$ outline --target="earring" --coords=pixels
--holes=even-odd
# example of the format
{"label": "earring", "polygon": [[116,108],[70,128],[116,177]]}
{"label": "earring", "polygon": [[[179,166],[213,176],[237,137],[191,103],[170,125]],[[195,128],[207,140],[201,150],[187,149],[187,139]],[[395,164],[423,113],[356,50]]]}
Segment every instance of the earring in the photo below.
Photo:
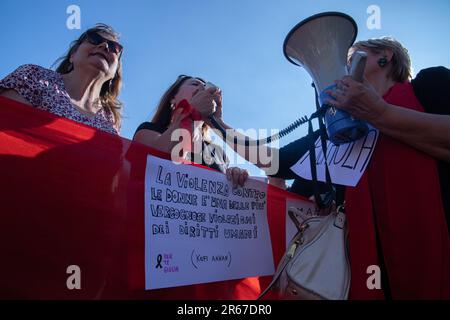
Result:
{"label": "earring", "polygon": [[378,65],[382,68],[386,66],[388,62],[387,57],[382,57],[384,58],[380,58],[378,61]]}
{"label": "earring", "polygon": [[113,81],[111,80],[113,79],[109,80],[108,91],[111,92],[112,83]]}

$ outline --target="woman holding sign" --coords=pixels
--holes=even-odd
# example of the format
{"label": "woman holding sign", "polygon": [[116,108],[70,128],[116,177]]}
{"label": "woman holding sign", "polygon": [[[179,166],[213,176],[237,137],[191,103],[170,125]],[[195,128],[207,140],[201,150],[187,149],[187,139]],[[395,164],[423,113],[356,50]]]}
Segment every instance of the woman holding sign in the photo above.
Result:
{"label": "woman holding sign", "polygon": [[[229,162],[223,150],[218,146],[212,144],[208,138],[208,131],[209,127],[205,120],[215,111],[216,103],[220,99],[221,91],[215,87],[207,87],[205,81],[199,78],[182,75],[174,82],[164,94],[151,121],[142,123],[136,131],[133,140],[170,154],[175,161],[181,157],[206,166],[226,174],[228,180],[231,180],[234,186],[239,185],[243,186],[248,177],[248,172],[235,167],[231,168],[227,167]],[[259,282],[257,278],[244,278],[246,279],[186,287],[182,294],[201,299],[207,299],[212,291],[219,299],[254,299],[260,294]],[[172,136],[176,137],[174,142]]]}

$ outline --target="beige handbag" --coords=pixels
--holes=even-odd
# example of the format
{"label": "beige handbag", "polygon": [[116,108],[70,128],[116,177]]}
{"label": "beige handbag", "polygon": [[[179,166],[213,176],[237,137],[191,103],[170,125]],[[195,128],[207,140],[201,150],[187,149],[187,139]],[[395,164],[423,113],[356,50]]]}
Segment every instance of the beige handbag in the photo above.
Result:
{"label": "beige handbag", "polygon": [[298,229],[297,233],[289,245],[285,254],[280,263],[272,281],[266,290],[260,295],[258,300],[270,290],[274,290],[283,299],[317,300],[321,299],[340,300],[347,299],[350,285],[350,268],[348,256],[347,242],[346,221],[342,206],[337,210],[325,216],[302,217],[298,210],[290,207],[289,215]]}

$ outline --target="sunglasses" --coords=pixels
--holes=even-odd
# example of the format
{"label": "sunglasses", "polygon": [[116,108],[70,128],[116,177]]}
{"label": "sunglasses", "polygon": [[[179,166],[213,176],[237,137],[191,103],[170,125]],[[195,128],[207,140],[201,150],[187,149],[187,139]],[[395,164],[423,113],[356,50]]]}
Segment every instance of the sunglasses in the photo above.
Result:
{"label": "sunglasses", "polygon": [[178,78],[178,80],[182,80],[189,79],[189,78],[198,80],[206,84],[206,81],[203,79],[198,77],[194,77],[182,74],[183,75],[179,75]]}
{"label": "sunglasses", "polygon": [[109,40],[103,37],[97,33],[95,32],[91,32],[87,33],[87,38],[88,42],[94,45],[99,45],[105,42],[107,43],[108,51],[116,54],[119,55],[121,54],[123,50],[123,46],[117,42],[112,40]]}

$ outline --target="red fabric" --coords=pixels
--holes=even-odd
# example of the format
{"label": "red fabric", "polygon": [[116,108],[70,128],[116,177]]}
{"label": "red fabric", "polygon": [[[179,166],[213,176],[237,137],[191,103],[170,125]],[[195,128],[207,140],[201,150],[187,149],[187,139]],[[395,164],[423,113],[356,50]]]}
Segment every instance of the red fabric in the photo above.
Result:
{"label": "red fabric", "polygon": [[[169,156],[145,146],[7,99],[0,96],[0,250],[2,257],[0,264],[0,298],[67,299],[254,299],[268,283],[272,277],[253,278],[200,285],[150,291],[144,291],[144,177],[147,154],[151,154],[164,158]],[[285,199],[299,197],[269,185],[268,194],[268,217],[275,263],[279,261],[285,249]],[[66,286],[66,268],[73,264],[81,267],[82,290],[68,290]]]}
{"label": "red fabric", "polygon": [[175,110],[178,109],[183,109],[182,114],[186,116],[180,123],[180,127],[187,130],[192,134],[193,127],[192,126],[193,121],[198,121],[202,120],[202,116],[201,115],[196,109],[192,107],[186,99],[184,99],[176,106]]}
{"label": "red fabric", "polygon": [[[432,157],[388,136],[380,134],[371,162],[358,185],[354,188],[347,188],[346,197],[346,209],[349,226],[349,244],[352,272],[351,299],[383,299],[383,292],[379,290],[368,290],[366,282],[369,275],[365,273],[368,266],[378,264],[378,260],[375,242],[375,220],[378,230],[383,254],[390,284],[392,299],[450,299],[450,252],[449,239],[441,196],[436,161]],[[415,97],[410,83],[395,85],[384,97],[386,102],[421,112],[423,108]]]}

